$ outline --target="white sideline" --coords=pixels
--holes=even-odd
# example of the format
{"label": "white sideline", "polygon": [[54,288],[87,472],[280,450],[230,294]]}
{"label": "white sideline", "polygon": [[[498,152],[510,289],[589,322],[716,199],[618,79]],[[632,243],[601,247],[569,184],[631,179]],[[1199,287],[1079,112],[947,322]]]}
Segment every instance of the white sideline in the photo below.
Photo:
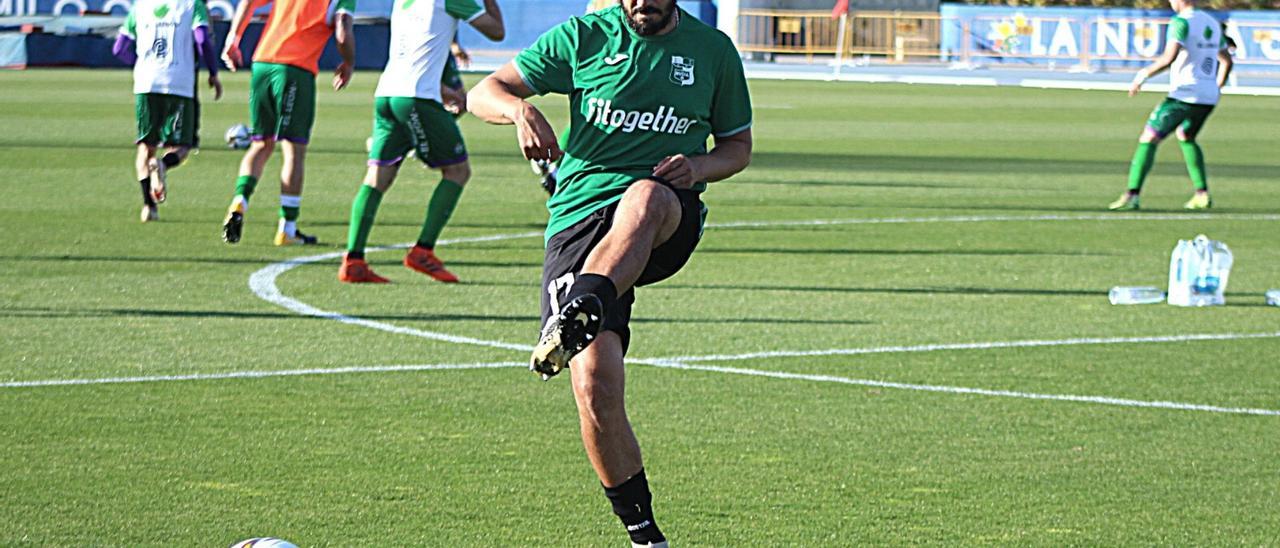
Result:
{"label": "white sideline", "polygon": [[1089,345],[1101,345],[1234,340],[1280,338],[1280,332],[1253,333],[1191,334],[1158,336],[1062,339],[1058,340],[1027,340],[913,345],[907,346],[888,346],[819,350],[770,351],[725,355],[683,356],[650,360],[661,364],[714,361],[735,361],[770,358],[832,356],[837,355],[856,355],[890,353],[904,353],[969,350]]}
{"label": "white sideline", "polygon": [[1128,407],[1155,408],[1235,414],[1280,416],[1280,410],[1252,408],[1226,407],[1165,401],[1148,401],[1106,397],[1031,393],[1025,392],[891,382],[822,375],[801,374],[741,368],[694,365],[675,363],[661,363],[658,367],[766,377],[781,379],[837,383],[873,387],[919,391],[1043,400],[1064,401]]}

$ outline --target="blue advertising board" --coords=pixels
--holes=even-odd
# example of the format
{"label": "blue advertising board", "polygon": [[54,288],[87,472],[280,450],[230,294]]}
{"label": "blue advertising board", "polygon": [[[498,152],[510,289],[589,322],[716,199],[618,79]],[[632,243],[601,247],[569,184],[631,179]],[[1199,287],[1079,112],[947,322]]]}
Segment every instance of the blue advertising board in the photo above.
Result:
{"label": "blue advertising board", "polygon": [[[545,31],[573,16],[584,14],[590,2],[586,0],[498,0],[508,27],[504,41],[491,43],[468,25],[460,25],[459,39],[466,47],[487,50],[519,50],[531,44]],[[101,12],[122,16],[126,15],[132,4],[132,0],[0,0],[0,16],[43,15],[79,15],[85,12]],[[356,0],[356,18],[389,18],[392,7],[392,0]],[[686,0],[681,7],[704,22],[715,25],[716,9],[712,0]],[[238,0],[205,0],[213,18],[230,19]]]}
{"label": "blue advertising board", "polygon": [[[941,9],[944,22],[941,33],[941,50],[944,59],[988,63],[1040,65],[1137,66],[1148,63],[1163,52],[1171,11],[1134,9],[997,7],[944,4]],[[1280,67],[1280,11],[1208,11],[1211,15],[1223,22],[1227,36],[1237,44],[1234,56],[1238,66],[1251,68]]]}

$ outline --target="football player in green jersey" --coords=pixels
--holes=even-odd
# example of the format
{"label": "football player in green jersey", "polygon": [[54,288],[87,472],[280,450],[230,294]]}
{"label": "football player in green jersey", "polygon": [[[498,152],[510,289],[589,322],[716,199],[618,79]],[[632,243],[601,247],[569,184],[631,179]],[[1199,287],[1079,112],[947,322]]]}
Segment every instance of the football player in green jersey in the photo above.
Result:
{"label": "football player in green jersey", "polygon": [[381,201],[396,179],[404,161],[412,151],[428,167],[440,170],[442,178],[429,199],[426,216],[416,244],[402,261],[405,266],[441,282],[456,283],[458,279],[433,252],[440,234],[450,218],[471,175],[465,143],[453,116],[465,109],[464,95],[455,90],[463,84],[454,66],[450,77],[450,47],[460,22],[467,22],[487,38],[500,41],[505,35],[505,26],[497,0],[444,0],[428,2],[404,2],[393,5],[389,57],[375,92],[373,127],[365,178],[352,204],[347,251],[338,272],[338,280],[350,283],[385,283],[389,280],[373,272],[364,258],[366,244]]}
{"label": "football player in green jersey", "polygon": [[1165,50],[1159,59],[1136,74],[1129,91],[1130,96],[1136,95],[1149,77],[1170,68],[1170,90],[1168,96],[1150,115],[1131,163],[1127,191],[1108,207],[1112,210],[1139,210],[1139,195],[1144,181],[1154,162],[1158,144],[1171,133],[1175,133],[1179,141],[1188,171],[1196,190],[1191,199],[1183,206],[1187,209],[1206,209],[1213,205],[1208,190],[1203,153],[1196,141],[1196,137],[1219,100],[1221,87],[1225,84],[1232,68],[1232,60],[1222,24],[1211,16],[1196,9],[1195,0],[1168,0],[1176,15],[1170,20]]}
{"label": "football player in green jersey", "polygon": [[[624,408],[624,357],[629,341],[628,324],[636,288],[666,279],[683,268],[700,238],[706,211],[700,198],[708,182],[723,180],[743,170],[749,164],[752,144],[750,99],[739,54],[727,36],[677,8],[675,0],[620,0],[617,6],[572,19],[554,28],[473,89],[468,98],[470,112],[493,124],[515,124],[518,143],[526,159],[559,161],[558,186],[547,203],[551,215],[547,226],[542,298],[543,331],[531,359],[531,368],[546,380],[570,365],[585,450],[613,508],[636,546],[666,546],[666,540],[655,522],[640,450]],[[523,99],[551,92],[569,96],[570,124],[563,148],[542,113]],[[707,137],[714,137],[714,146],[707,150]]]}

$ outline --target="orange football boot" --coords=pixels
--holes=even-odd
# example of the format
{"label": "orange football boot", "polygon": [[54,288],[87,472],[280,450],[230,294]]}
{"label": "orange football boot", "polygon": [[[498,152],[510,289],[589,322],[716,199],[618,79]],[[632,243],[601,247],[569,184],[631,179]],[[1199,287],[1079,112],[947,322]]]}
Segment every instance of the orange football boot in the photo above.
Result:
{"label": "orange football boot", "polygon": [[460,280],[445,268],[442,261],[434,255],[433,250],[415,245],[405,257],[403,263],[409,268],[429,276],[438,281],[446,283],[456,283]]}
{"label": "orange football boot", "polygon": [[352,283],[390,283],[390,280],[378,275],[371,270],[364,259],[350,259],[344,255],[343,260],[338,273],[338,279],[343,282]]}

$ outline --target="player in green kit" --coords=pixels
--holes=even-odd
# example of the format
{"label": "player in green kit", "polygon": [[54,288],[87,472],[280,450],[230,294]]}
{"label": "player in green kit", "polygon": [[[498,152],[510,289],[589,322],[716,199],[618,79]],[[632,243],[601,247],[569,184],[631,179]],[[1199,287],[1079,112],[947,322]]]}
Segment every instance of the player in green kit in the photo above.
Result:
{"label": "player in green kit", "polygon": [[1167,98],[1153,110],[1147,122],[1131,164],[1127,191],[1108,207],[1112,210],[1139,210],[1139,195],[1144,181],[1154,162],[1158,144],[1171,133],[1175,133],[1180,143],[1188,171],[1196,190],[1192,198],[1183,206],[1187,209],[1208,209],[1212,204],[1208,189],[1203,153],[1195,139],[1220,98],[1220,89],[1226,82],[1233,64],[1221,23],[1209,15],[1196,9],[1194,0],[1168,0],[1176,14],[1170,23],[1164,52],[1158,60],[1138,72],[1129,90],[1130,97],[1136,95],[1149,77],[1170,68],[1170,91]]}
{"label": "player in green kit", "polygon": [[138,0],[130,10],[113,47],[113,54],[126,63],[133,64],[134,87],[138,134],[136,142],[138,149],[135,166],[144,202],[140,217],[142,223],[158,220],[158,203],[164,202],[167,194],[166,170],[179,165],[198,144],[199,111],[196,96],[197,57],[202,60],[209,72],[208,84],[215,90],[215,100],[220,99],[222,93],[212,35],[209,29],[207,9],[203,0]]}
{"label": "player in green kit", "polygon": [[[687,262],[700,238],[706,210],[700,198],[708,182],[723,180],[743,170],[750,161],[752,111],[741,60],[729,37],[677,8],[675,0],[620,0],[617,6],[572,19],[552,29],[469,93],[469,111],[490,123],[515,125],[518,143],[526,159],[559,161],[557,189],[547,202],[549,213],[541,294],[543,330],[531,358],[531,368],[546,380],[569,365],[585,450],[611,504],[635,546],[667,546],[656,522],[639,446],[624,408],[624,358],[630,337],[628,325],[636,288],[661,281],[677,273]],[[524,98],[551,92],[569,97],[570,123],[563,150],[546,118]],[[707,139],[714,136],[714,146],[707,150]]]}
{"label": "player in green kit", "polygon": [[451,215],[470,176],[470,169],[464,142],[455,120],[442,100],[442,81],[459,21],[466,21],[491,40],[501,40],[505,34],[501,13],[495,0],[484,0],[483,8],[473,0],[416,0],[395,3],[392,10],[389,59],[375,92],[373,133],[370,146],[367,173],[352,205],[347,251],[338,272],[338,280],[353,283],[387,283],[387,279],[372,272],[364,258],[365,246],[383,195],[391,187],[405,158],[411,151],[429,167],[441,169],[442,177],[429,202],[423,227],[415,245],[404,258],[405,266],[445,283],[459,281],[433,253],[436,240]]}
{"label": "player in green kit", "polygon": [[306,157],[316,110],[316,82],[321,54],[332,35],[342,60],[335,69],[332,83],[335,90],[344,89],[352,79],[355,61],[354,20],[355,0],[241,0],[236,8],[223,52],[223,59],[232,71],[245,65],[240,43],[257,9],[270,5],[270,13],[254,51],[249,98],[252,143],[241,160],[233,197],[222,226],[223,240],[231,245],[240,241],[251,198],[269,160],[279,144],[283,157],[281,169],[279,220],[274,242],[278,246],[317,244],[318,239],[298,230]]}

